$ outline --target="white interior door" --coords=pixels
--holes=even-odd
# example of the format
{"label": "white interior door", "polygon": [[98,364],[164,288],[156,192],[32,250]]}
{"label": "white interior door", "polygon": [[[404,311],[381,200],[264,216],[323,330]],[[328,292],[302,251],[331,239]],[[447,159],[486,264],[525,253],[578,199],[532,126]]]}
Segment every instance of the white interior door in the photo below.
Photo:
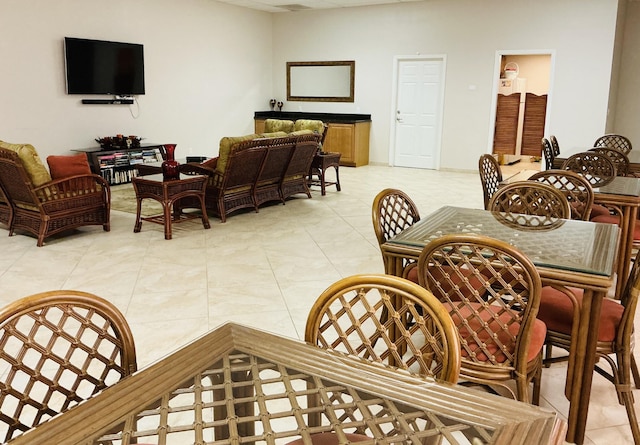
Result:
{"label": "white interior door", "polygon": [[398,60],[397,69],[397,87],[395,117],[394,165],[404,167],[410,167],[432,169],[438,169],[441,133],[444,60],[441,56],[435,58]]}

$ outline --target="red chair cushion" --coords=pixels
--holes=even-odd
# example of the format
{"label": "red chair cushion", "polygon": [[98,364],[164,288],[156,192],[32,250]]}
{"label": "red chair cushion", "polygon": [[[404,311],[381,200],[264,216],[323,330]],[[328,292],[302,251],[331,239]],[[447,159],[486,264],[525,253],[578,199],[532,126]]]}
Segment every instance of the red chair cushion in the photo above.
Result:
{"label": "red chair cushion", "polygon": [[[509,335],[497,326],[497,323],[490,312],[485,310],[480,313],[481,320],[476,316],[471,317],[471,308],[464,307],[458,310],[460,315],[449,310],[455,325],[456,325],[461,337],[469,339],[470,348],[475,352],[478,360],[483,361],[489,361],[488,357],[484,353],[480,351],[480,347],[472,338],[470,332],[476,332],[480,341],[488,340],[491,334],[485,329],[481,329],[481,323],[489,322],[487,326],[496,325],[495,331],[498,335],[497,341],[503,344],[508,344],[512,341]],[[544,322],[536,318],[534,323],[531,340],[527,356],[528,362],[534,360],[540,353],[544,345],[546,336],[547,328]],[[497,362],[504,362],[507,358],[504,354],[500,352],[496,341],[489,341],[486,347],[491,354],[494,355]],[[509,327],[509,332],[513,335],[517,334],[520,328],[519,323],[512,323]],[[511,320],[511,316],[505,313],[498,317],[500,321],[506,323]],[[480,310],[481,306],[479,303],[471,303],[475,310]],[[468,328],[462,323],[461,318],[466,320],[469,326]],[[468,356],[468,352],[462,349],[462,357]]]}
{"label": "red chair cushion", "polygon": [[[573,322],[573,305],[569,297],[562,292],[550,286],[546,286],[542,288],[541,301],[537,318],[543,321],[547,326],[548,330],[562,333],[570,335]],[[620,304],[613,300],[606,298],[603,300],[598,335],[598,341],[609,342],[614,340],[625,308]],[[571,288],[577,299],[580,306],[583,296],[583,289]]]}
{"label": "red chair cushion", "polygon": [[[338,439],[336,434],[332,432],[328,432],[326,433],[320,433],[311,435],[313,445],[339,445]],[[344,434],[350,442],[359,442],[363,441],[372,440],[372,438],[364,435],[356,434]],[[303,445],[303,439],[301,438],[288,443],[285,445]]]}
{"label": "red chair cushion", "polygon": [[[608,215],[603,215],[592,217],[590,221],[595,222],[606,223],[618,225],[619,223],[619,215],[614,215],[606,214]],[[640,240],[640,223],[636,222],[634,229],[634,240]]]}
{"label": "red chair cushion", "polygon": [[591,220],[595,217],[599,216],[603,216],[610,215],[610,213],[609,209],[605,206],[598,204],[593,204],[591,208],[590,218]]}
{"label": "red chair cushion", "polygon": [[92,173],[88,163],[86,155],[82,153],[77,155],[67,156],[48,156],[47,161],[52,179],[61,179],[77,175],[87,175]]}

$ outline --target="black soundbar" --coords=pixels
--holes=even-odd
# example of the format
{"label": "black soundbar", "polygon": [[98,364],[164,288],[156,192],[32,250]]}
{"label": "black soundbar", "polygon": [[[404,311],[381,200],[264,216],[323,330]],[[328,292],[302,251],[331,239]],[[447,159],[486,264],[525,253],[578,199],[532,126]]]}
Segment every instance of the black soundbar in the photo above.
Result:
{"label": "black soundbar", "polygon": [[133,99],[82,99],[82,104],[125,104],[129,105],[134,103]]}

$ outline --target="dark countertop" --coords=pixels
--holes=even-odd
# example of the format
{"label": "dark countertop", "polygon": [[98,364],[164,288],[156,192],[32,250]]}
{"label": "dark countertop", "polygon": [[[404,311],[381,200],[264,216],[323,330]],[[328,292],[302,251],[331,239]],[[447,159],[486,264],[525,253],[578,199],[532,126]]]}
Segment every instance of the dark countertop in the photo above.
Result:
{"label": "dark countertop", "polygon": [[266,119],[270,118],[275,119],[286,119],[290,120],[303,119],[313,119],[322,120],[323,122],[346,123],[364,122],[371,121],[371,114],[365,114],[333,113],[312,112],[262,111],[256,111],[254,115],[254,119]]}

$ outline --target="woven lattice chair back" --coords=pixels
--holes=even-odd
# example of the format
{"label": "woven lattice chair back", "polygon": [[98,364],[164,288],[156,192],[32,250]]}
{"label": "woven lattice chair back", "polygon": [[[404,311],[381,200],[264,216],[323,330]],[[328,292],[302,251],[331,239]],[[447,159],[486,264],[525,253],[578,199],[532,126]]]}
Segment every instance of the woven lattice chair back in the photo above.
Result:
{"label": "woven lattice chair back", "polygon": [[538,181],[554,187],[561,191],[565,196],[570,205],[571,213],[571,219],[588,221],[589,219],[594,200],[594,192],[589,182],[582,176],[574,172],[566,170],[548,170],[533,174],[529,179],[533,181]]}
{"label": "woven lattice chair back", "polygon": [[[372,207],[372,221],[374,230],[379,246],[414,224],[420,220],[420,215],[417,207],[413,200],[405,193],[402,190],[387,188],[378,193],[374,199]],[[404,259],[405,277],[408,270],[408,266],[416,263]]]}
{"label": "woven lattice chair back", "polygon": [[318,346],[405,370],[411,373],[455,383],[458,377],[460,361],[460,345],[455,327],[446,309],[429,291],[408,280],[390,275],[355,275],[336,282],[321,294],[310,311],[305,330],[305,341]]}
{"label": "woven lattice chair back", "polygon": [[503,179],[499,163],[493,155],[487,154],[480,155],[479,164],[479,170],[480,178],[483,190],[484,202],[485,209],[488,208],[489,201],[493,195],[498,189]]}
{"label": "woven lattice chair back", "polygon": [[632,145],[630,140],[626,137],[621,135],[615,134],[608,134],[600,137],[594,142],[594,147],[607,147],[617,149],[627,154],[632,150]]}
{"label": "woven lattice chair back", "polygon": [[[489,210],[496,212],[501,212],[507,215],[507,219],[511,219],[516,222],[522,220],[522,225],[538,225],[543,226],[554,223],[558,219],[569,219],[571,215],[571,208],[565,195],[558,189],[550,185],[540,182],[528,181],[519,181],[502,186],[492,197],[489,204]],[[519,215],[531,215],[543,218],[523,218]]]}
{"label": "woven lattice chair back", "polygon": [[596,147],[589,150],[589,151],[605,155],[611,159],[614,164],[616,168],[616,174],[619,176],[625,176],[629,175],[629,166],[630,162],[628,156],[624,153],[618,149],[606,147]]}
{"label": "woven lattice chair back", "polygon": [[0,331],[2,348],[0,352],[0,366],[3,371],[0,388],[0,421],[4,423],[5,441],[40,424],[50,418],[91,397],[103,389],[136,371],[136,356],[133,338],[128,325],[122,314],[109,302],[89,293],[62,290],[42,293],[23,298],[0,310]]}
{"label": "woven lattice chair back", "polygon": [[585,177],[594,188],[600,187],[609,183],[617,176],[617,171],[614,162],[607,156],[599,153],[591,152],[583,152],[572,155],[563,162],[562,169],[573,171]]}
{"label": "woven lattice chair back", "polygon": [[538,392],[541,366],[541,352],[546,329],[535,320],[540,301],[541,281],[536,268],[528,258],[512,246],[504,242],[487,237],[461,234],[444,236],[430,242],[423,250],[418,261],[418,269],[420,284],[430,290],[446,307],[458,328],[462,347],[462,357],[460,378],[483,384],[502,384],[507,380],[516,379],[517,393],[513,396],[522,401],[529,401],[528,383],[534,379],[534,403]]}
{"label": "woven lattice chair back", "polygon": [[560,155],[560,149],[559,144],[555,135],[550,135],[549,141],[550,141],[554,158],[554,159],[558,156]]}
{"label": "woven lattice chair back", "polygon": [[545,162],[545,168],[548,170],[553,168],[553,164],[555,157],[552,146],[549,140],[545,138],[541,138],[542,151]]}

